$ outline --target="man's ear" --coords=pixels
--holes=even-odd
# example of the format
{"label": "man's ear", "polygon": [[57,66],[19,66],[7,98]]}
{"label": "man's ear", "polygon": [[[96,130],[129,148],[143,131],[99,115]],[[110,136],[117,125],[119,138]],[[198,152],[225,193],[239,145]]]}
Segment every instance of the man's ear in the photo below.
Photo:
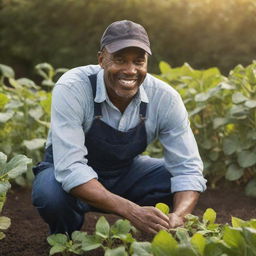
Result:
{"label": "man's ear", "polygon": [[104,59],[103,52],[102,51],[98,51],[97,55],[98,59],[98,63],[101,67],[102,69],[103,67],[103,57]]}

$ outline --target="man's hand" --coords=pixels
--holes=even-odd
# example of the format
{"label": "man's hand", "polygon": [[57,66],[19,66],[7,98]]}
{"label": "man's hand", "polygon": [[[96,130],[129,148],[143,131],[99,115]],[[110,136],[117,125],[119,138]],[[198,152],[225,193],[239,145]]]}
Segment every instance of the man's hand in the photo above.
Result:
{"label": "man's hand", "polygon": [[174,228],[179,227],[184,225],[184,218],[180,216],[175,213],[171,213],[167,216],[169,216],[169,224],[170,228]]}
{"label": "man's hand", "polygon": [[161,211],[154,207],[144,206],[146,207],[137,206],[132,208],[131,214],[128,218],[134,226],[140,230],[148,233],[155,234],[162,229],[167,230],[169,229],[169,220],[168,216],[162,213]]}

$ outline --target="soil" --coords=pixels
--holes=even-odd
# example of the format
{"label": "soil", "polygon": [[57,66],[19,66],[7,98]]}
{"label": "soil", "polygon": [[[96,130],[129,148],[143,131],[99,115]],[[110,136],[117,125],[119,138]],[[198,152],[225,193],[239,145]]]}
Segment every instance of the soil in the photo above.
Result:
{"label": "soil", "polygon": [[[6,233],[6,237],[0,241],[0,256],[45,256],[49,255],[49,246],[46,241],[46,237],[48,236],[48,228],[31,204],[30,189],[20,188],[17,187],[9,191],[7,201],[2,215],[11,218],[12,222],[11,226]],[[256,217],[256,199],[246,197],[242,189],[237,187],[236,188],[221,186],[223,187],[214,190],[210,189],[203,193],[193,214],[201,216],[206,209],[210,207],[217,211],[217,223],[225,223],[230,222],[231,215],[246,220]],[[96,213],[87,213],[85,219],[85,223],[82,230],[91,233],[94,229],[95,224],[97,220],[102,214]],[[114,223],[119,217],[111,214],[104,214],[110,223]],[[137,239],[140,240],[151,240],[153,237],[147,234],[140,233]],[[99,251],[91,253],[91,255],[99,256],[103,253]]]}

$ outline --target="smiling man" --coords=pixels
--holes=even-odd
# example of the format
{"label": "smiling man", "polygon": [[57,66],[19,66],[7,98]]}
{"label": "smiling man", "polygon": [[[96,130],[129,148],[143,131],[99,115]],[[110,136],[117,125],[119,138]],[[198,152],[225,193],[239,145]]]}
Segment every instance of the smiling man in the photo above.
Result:
{"label": "smiling man", "polygon": [[[44,161],[39,163],[34,169],[35,177],[32,194],[33,203],[44,220],[48,223],[51,233],[71,233],[75,230],[79,230],[84,222],[84,214],[89,211],[98,211],[115,213],[129,220],[139,229],[151,233],[155,233],[162,229],[167,229],[183,225],[185,214],[191,213],[199,198],[199,193],[206,189],[206,181],[202,175],[202,164],[194,137],[190,127],[187,112],[179,94],[169,85],[147,73],[148,58],[151,52],[148,36],[144,28],[140,25],[130,21],[124,20],[112,23],[105,31],[102,37],[100,50],[98,54],[98,65],[91,65],[75,68],[67,72],[59,79],[54,88],[52,98],[51,128],[49,132],[46,148]],[[148,144],[157,138],[159,139],[164,148],[164,159],[157,159],[139,155],[146,149]],[[168,217],[152,206],[159,202],[171,205],[172,212]]]}

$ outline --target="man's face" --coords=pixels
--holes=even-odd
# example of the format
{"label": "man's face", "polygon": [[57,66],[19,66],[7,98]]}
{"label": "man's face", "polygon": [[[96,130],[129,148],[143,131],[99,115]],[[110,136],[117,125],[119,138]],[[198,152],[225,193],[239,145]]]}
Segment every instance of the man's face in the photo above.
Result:
{"label": "man's face", "polygon": [[106,49],[103,50],[103,52],[99,53],[98,59],[99,63],[104,70],[104,79],[108,94],[111,100],[124,100],[126,101],[132,98],[137,92],[139,88],[146,76],[147,72],[147,63],[148,57],[145,51],[139,48],[135,47],[128,47],[116,52],[112,54],[108,53]]}

